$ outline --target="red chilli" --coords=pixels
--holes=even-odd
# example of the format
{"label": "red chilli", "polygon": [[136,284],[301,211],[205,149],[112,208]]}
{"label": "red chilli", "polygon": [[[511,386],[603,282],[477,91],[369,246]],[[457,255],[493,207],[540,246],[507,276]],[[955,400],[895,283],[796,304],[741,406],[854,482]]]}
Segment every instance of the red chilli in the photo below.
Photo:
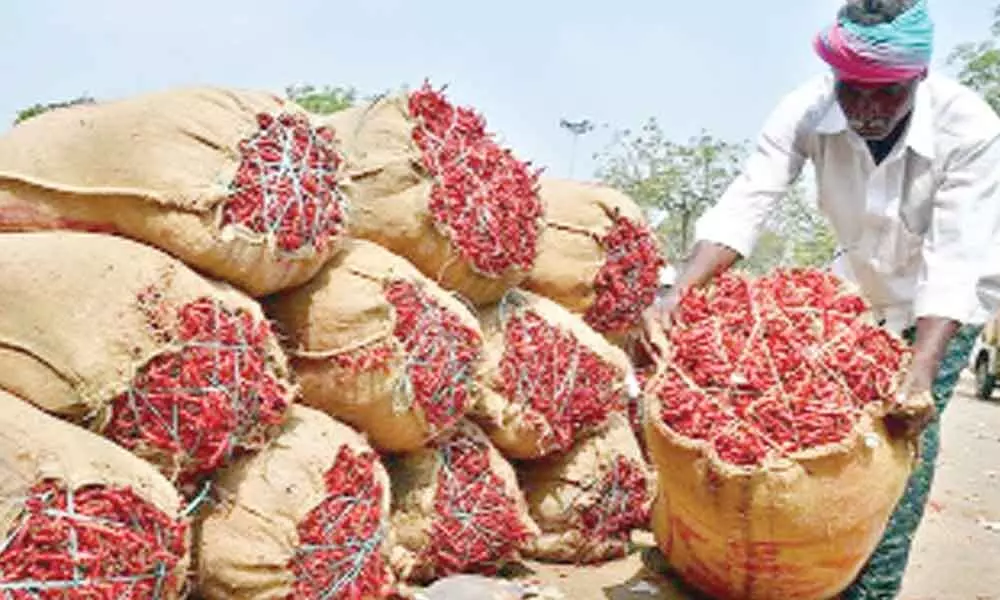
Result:
{"label": "red chilli", "polygon": [[600,482],[596,492],[590,496],[594,500],[580,510],[579,521],[580,529],[585,532],[588,542],[612,540],[626,542],[634,529],[645,527],[649,523],[651,499],[644,467],[623,456],[617,456],[608,471]]}
{"label": "red chilli", "polygon": [[580,433],[604,423],[610,413],[623,408],[624,396],[621,386],[615,383],[621,378],[614,367],[601,360],[598,355],[585,347],[571,335],[552,325],[533,312],[524,311],[507,319],[504,325],[504,351],[499,368],[501,394],[510,402],[526,408],[532,424],[541,435],[540,440],[545,452],[567,451]]}
{"label": "red chilli", "polygon": [[897,378],[908,352],[901,339],[861,319],[867,308],[861,297],[845,292],[838,278],[816,269],[789,269],[755,280],[729,273],[722,275],[712,289],[690,291],[680,301],[675,325],[669,330],[672,352],[667,358],[669,370],[651,386],[662,403],[661,417],[666,425],[682,435],[710,442],[723,460],[740,466],[755,466],[771,456],[781,456],[844,440],[852,431],[862,410],[869,404],[893,401]]}
{"label": "red chilli", "polygon": [[182,485],[196,483],[239,454],[261,448],[270,439],[272,428],[282,423],[287,406],[287,384],[275,376],[266,345],[273,335],[267,320],[255,321],[252,315],[242,310],[230,311],[211,299],[203,298],[182,306],[176,313],[176,331],[172,340],[179,350],[160,354],[149,361],[136,376],[130,389],[112,401],[110,422],[102,432],[106,437],[156,464],[169,479]]}
{"label": "red chilli", "polygon": [[357,453],[347,446],[342,446],[333,465],[325,475],[327,496],[320,505],[313,509],[298,526],[299,545],[289,566],[295,575],[294,591],[287,598],[336,598],[346,600],[360,600],[383,597],[388,594],[391,582],[382,553],[387,516],[383,511],[383,488],[374,471],[379,458],[371,451]]}
{"label": "red chilli", "polygon": [[469,108],[452,106],[442,93],[426,84],[409,97],[409,111],[416,124],[413,130],[413,140],[423,154],[423,166],[434,181],[429,206],[432,217],[463,258],[477,271],[487,276],[498,277],[514,269],[526,272],[531,269],[536,259],[541,228],[542,203],[537,191],[540,172],[529,168],[529,164],[516,159],[510,151],[499,146],[491,135],[486,132],[484,119]]}
{"label": "red chilli", "polygon": [[496,574],[503,565],[515,558],[531,535],[521,519],[515,499],[508,495],[505,481],[491,469],[489,448],[486,444],[457,433],[437,445],[440,460],[434,504],[434,516],[428,545],[422,551],[421,559],[433,567],[435,578],[461,573]]}
{"label": "red chilli", "polygon": [[188,524],[171,518],[126,487],[87,486],[71,491],[58,481],[46,480],[34,486],[8,529],[8,537],[0,542],[0,596],[12,600],[55,600],[65,598],[159,598],[165,589],[180,590],[183,582],[178,580],[177,566],[187,553]]}
{"label": "red chilli", "polygon": [[333,239],[343,235],[346,225],[347,199],[338,186],[337,172],[343,160],[336,149],[333,130],[324,127],[313,128],[305,114],[274,114],[262,113],[257,116],[259,131],[239,143],[241,161],[230,187],[230,193],[221,213],[221,226],[237,226],[255,234],[272,236],[280,252],[293,255],[298,253],[324,250]]}

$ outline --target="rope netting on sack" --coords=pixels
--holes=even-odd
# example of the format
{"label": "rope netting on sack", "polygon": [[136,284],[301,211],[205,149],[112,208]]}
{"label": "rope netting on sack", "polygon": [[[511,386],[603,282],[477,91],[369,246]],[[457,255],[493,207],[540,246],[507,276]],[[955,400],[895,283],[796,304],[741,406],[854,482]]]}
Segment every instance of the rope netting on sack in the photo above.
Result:
{"label": "rope netting on sack", "polygon": [[438,228],[452,243],[462,258],[481,274],[498,278],[512,270],[529,272],[536,258],[541,227],[542,205],[537,192],[539,171],[532,170],[528,163],[518,160],[511,151],[501,147],[487,130],[484,118],[470,108],[453,106],[446,98],[443,91],[434,90],[426,82],[422,88],[410,93],[408,105],[410,117],[417,122],[411,137],[422,153],[424,168],[433,180],[429,208]]}
{"label": "rope netting on sack", "polygon": [[622,215],[617,215],[612,226],[600,240],[601,246],[606,250],[606,260],[597,273],[593,285],[597,296],[584,315],[585,321],[598,332],[613,334],[625,333],[639,325],[642,313],[653,303],[659,284],[659,273],[665,262],[660,253],[655,235],[647,225],[636,222]]}
{"label": "rope netting on sack", "polygon": [[500,318],[504,331],[504,350],[499,366],[497,391],[522,412],[524,418],[537,434],[537,456],[568,450],[580,434],[598,427],[606,421],[609,414],[623,408],[622,374],[617,366],[610,363],[588,347],[569,331],[528,308],[520,309],[514,295],[507,295],[500,309]]}
{"label": "rope netting on sack", "polygon": [[233,227],[252,236],[262,236],[274,240],[277,250],[292,257],[300,253],[321,252],[345,231],[348,207],[346,198],[338,186],[338,171],[343,160],[335,147],[334,131],[325,127],[313,128],[307,115],[283,113],[278,114],[260,113],[257,117],[258,131],[238,144],[241,161],[230,186],[230,197],[222,204],[219,216],[222,228]]}
{"label": "rope netting on sack", "polygon": [[261,448],[271,439],[284,417],[290,401],[289,384],[277,373],[268,343],[273,334],[267,319],[255,320],[251,314],[241,309],[231,311],[216,300],[202,298],[173,309],[165,304],[157,292],[151,287],[138,298],[153,328],[176,349],[155,356],[139,370],[130,388],[112,401],[108,422],[102,429],[103,435],[156,465],[172,482],[185,487],[209,475],[236,455]]}
{"label": "rope netting on sack", "polygon": [[326,473],[324,479],[328,496],[300,522],[297,529],[300,544],[289,566],[295,576],[294,592],[288,598],[323,598],[351,600],[363,600],[385,597],[391,582],[381,548],[386,536],[383,496],[385,490],[374,474],[378,458],[372,451],[356,451],[344,444],[339,451],[334,464]]}
{"label": "rope netting on sack", "polygon": [[683,436],[709,442],[722,461],[741,466],[757,466],[770,457],[780,457],[845,440],[869,406],[894,402],[901,368],[909,356],[904,341],[866,319],[868,308],[860,296],[846,290],[839,278],[819,270],[791,269],[754,279],[734,273],[723,274],[710,289],[689,291],[681,300],[671,329],[664,371],[651,378],[648,387],[661,403],[660,417],[667,426]]}
{"label": "rope netting on sack", "polygon": [[488,442],[484,439],[468,436],[458,431],[437,443],[438,467],[434,500],[434,510],[428,544],[422,549],[419,561],[430,566],[432,579],[459,573],[495,574],[506,564],[518,557],[521,549],[533,535],[525,523],[516,499],[510,496],[508,483],[497,472],[492,462]]}
{"label": "rope netting on sack", "polygon": [[180,597],[185,573],[177,566],[186,558],[188,527],[185,522],[173,519],[139,496],[129,487],[89,485],[70,490],[59,480],[44,480],[32,487],[0,542],[0,598],[7,600],[51,600],[73,598],[155,600]]}
{"label": "rope netting on sack", "polygon": [[581,507],[580,514],[580,522],[583,530],[595,538],[605,540],[614,539],[626,542],[632,530],[646,526],[649,520],[651,496],[650,496],[647,475],[643,467],[635,461],[623,456],[618,456],[613,461],[609,470],[597,484],[596,492],[592,490],[581,490],[581,500],[588,492],[592,493],[591,502]]}
{"label": "rope netting on sack", "polygon": [[363,372],[397,370],[400,374],[394,389],[394,407],[397,412],[406,412],[416,407],[422,413],[430,437],[450,428],[466,414],[475,383],[475,369],[480,357],[482,342],[480,334],[468,326],[452,311],[440,303],[413,281],[399,279],[386,282],[383,293],[393,308],[395,317],[392,337],[348,353],[339,354],[331,359],[341,372],[336,377],[352,378]]}

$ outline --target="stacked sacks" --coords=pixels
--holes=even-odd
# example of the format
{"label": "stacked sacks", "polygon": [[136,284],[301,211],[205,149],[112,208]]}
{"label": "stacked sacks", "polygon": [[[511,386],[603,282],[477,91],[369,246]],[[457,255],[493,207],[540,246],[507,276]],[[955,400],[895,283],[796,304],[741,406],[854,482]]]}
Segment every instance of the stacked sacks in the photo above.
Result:
{"label": "stacked sacks", "polygon": [[540,188],[546,226],[540,242],[537,261],[523,287],[550,298],[583,317],[594,330],[619,343],[640,324],[641,315],[654,301],[659,279],[659,271],[664,263],[657,240],[636,203],[626,195],[603,185],[556,179],[542,179]]}
{"label": "stacked sacks", "polygon": [[210,282],[159,250],[123,238],[80,232],[40,232],[0,235],[0,369],[0,386],[45,410],[88,427],[156,465],[173,482],[185,487],[199,482],[236,455],[261,449],[279,429],[295,391],[283,352],[258,304],[227,285]]}
{"label": "stacked sacks", "polygon": [[478,306],[496,302],[507,290],[523,281],[535,263],[542,226],[542,205],[537,192],[538,173],[505,149],[487,132],[484,119],[469,108],[453,106],[441,92],[426,85],[415,91],[391,96],[324,118],[343,140],[350,183],[346,188],[352,204],[351,235],[376,242],[413,263],[421,272],[446,289],[456,291]]}
{"label": "stacked sacks", "polygon": [[694,586],[715,597],[794,600],[836,596],[853,580],[875,547],[904,488],[914,461],[916,443],[909,427],[896,427],[912,415],[895,404],[897,382],[909,356],[902,341],[871,322],[866,304],[833,275],[816,270],[781,270],[756,280],[736,273],[723,274],[711,287],[684,295],[667,339],[660,340],[658,371],[645,384],[649,399],[646,427],[651,458],[659,472],[659,493],[652,520],[658,543],[672,567]]}
{"label": "stacked sacks", "polygon": [[480,364],[483,341],[479,323],[465,305],[428,279],[407,261],[368,241],[351,241],[346,250],[303,287],[273,298],[268,310],[286,332],[292,363],[302,385],[302,402],[351,424],[367,434],[378,449],[391,452],[414,452],[439,435],[452,429],[468,411],[475,393],[475,376]]}
{"label": "stacked sacks", "polygon": [[198,557],[197,574],[198,588],[206,600],[246,600],[278,597],[375,599],[385,597],[392,582],[386,555],[388,548],[389,481],[378,457],[358,433],[319,412],[302,406],[294,406],[282,432],[268,448],[221,471],[216,490],[219,500],[201,519],[197,540]]}
{"label": "stacked sacks", "polygon": [[7,598],[122,598],[175,600],[185,597],[186,572],[189,561],[189,526],[176,491],[152,466],[96,435],[48,415],[0,389],[0,596]]}
{"label": "stacked sacks", "polygon": [[0,137],[0,230],[77,229],[120,234],[160,248],[214,278],[228,281],[256,296],[304,283],[336,252],[347,227],[347,201],[340,189],[341,154],[332,130],[314,125],[307,114],[294,104],[262,92],[202,87],[163,91],[115,101],[55,111],[35,117]]}

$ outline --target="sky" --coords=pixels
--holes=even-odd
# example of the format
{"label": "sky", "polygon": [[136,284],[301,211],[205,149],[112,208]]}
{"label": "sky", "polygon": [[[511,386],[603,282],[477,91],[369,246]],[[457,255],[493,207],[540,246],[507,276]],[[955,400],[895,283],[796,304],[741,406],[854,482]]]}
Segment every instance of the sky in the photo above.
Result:
{"label": "sky", "polygon": [[[488,3],[454,0],[174,0],[144,3],[133,0],[5,0],[0,8],[0,124],[10,123],[18,110],[35,103],[64,100],[86,94],[104,100],[181,85],[199,84],[282,91],[286,85],[304,83],[354,86],[364,93],[376,93],[428,80],[435,86],[447,85],[451,100],[478,108],[507,145],[554,176],[590,177],[594,167],[592,154],[606,147],[616,129],[635,127],[655,115],[671,138],[682,141],[702,130],[731,141],[753,138],[766,115],[783,94],[824,68],[809,48],[813,34],[832,19],[842,0],[719,0],[681,1],[509,0]],[[996,0],[929,0],[937,28],[937,64],[943,68],[946,55],[957,43],[986,39]],[[581,138],[574,154],[571,134],[558,126],[560,119],[595,121],[599,127]]]}

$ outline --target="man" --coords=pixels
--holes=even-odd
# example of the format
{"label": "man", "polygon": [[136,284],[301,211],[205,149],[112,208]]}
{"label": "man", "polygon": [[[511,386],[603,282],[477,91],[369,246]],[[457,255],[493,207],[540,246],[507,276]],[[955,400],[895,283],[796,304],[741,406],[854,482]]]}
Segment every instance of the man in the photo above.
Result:
{"label": "man", "polygon": [[[835,24],[818,35],[813,46],[833,72],[803,85],[783,99],[767,121],[742,174],[697,224],[695,249],[670,294],[655,306],[650,317],[668,326],[679,295],[687,289],[704,284],[751,252],[766,219],[809,159],[815,167],[820,208],[830,221],[842,245],[834,270],[857,283],[885,325],[910,340],[915,358],[902,384],[901,403],[932,391],[938,415],[948,403],[981,325],[997,307],[1000,288],[1000,119],[975,92],[928,71],[934,31],[925,0],[851,0],[839,11]],[[921,459],[880,545],[844,598],[894,598],[898,592],[913,536],[923,515],[938,449],[939,424],[932,421],[923,432]]]}

